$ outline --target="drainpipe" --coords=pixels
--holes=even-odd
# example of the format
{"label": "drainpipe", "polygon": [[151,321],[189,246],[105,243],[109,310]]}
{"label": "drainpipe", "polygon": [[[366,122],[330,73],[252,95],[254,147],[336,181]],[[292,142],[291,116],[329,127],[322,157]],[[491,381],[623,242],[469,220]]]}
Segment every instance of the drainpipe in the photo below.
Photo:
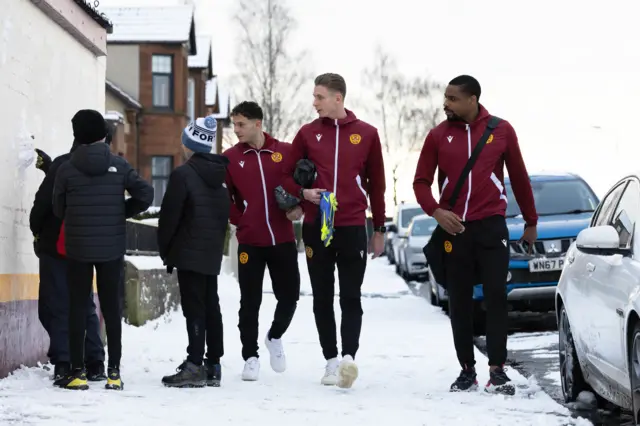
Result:
{"label": "drainpipe", "polygon": [[136,169],[139,175],[141,173],[140,164],[140,130],[142,122],[142,109],[140,109],[136,114],[136,138],[135,142],[136,146]]}

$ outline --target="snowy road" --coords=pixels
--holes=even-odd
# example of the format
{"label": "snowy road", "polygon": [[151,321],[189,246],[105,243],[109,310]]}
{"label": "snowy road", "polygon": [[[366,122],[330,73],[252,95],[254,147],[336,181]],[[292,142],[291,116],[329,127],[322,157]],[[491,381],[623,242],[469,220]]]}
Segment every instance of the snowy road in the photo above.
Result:
{"label": "snowy road", "polygon": [[[436,425],[591,425],[588,421],[572,419],[568,410],[541,391],[527,397],[488,396],[482,393],[450,394],[448,386],[459,371],[452,343],[448,318],[423,299],[410,293],[406,285],[383,260],[370,262],[365,279],[363,305],[365,314],[360,351],[356,360],[360,369],[360,378],[349,391],[319,385],[324,366],[313,321],[311,296],[301,297],[297,314],[284,340],[288,358],[288,371],[282,375],[271,372],[264,348],[260,381],[253,383],[239,380],[242,367],[237,320],[239,294],[235,280],[227,276],[220,276],[220,294],[225,324],[225,351],[222,388],[168,389],[160,385],[161,376],[173,372],[185,355],[186,335],[182,313],[175,312],[140,328],[124,326],[122,371],[125,388],[122,392],[105,391],[101,385],[94,385],[88,392],[72,392],[53,388],[47,371],[40,368],[22,369],[0,383],[0,425],[64,425],[94,423],[98,425],[178,425],[205,422],[218,425],[292,424],[319,425],[397,424],[401,420],[403,426]],[[272,295],[266,293],[261,314],[261,337],[267,331],[275,302]],[[303,295],[311,294],[304,259],[301,255],[301,273],[303,280]],[[527,385],[527,380],[511,369],[511,377],[519,384]],[[479,369],[479,382],[487,381],[487,370]],[[478,366],[486,366],[486,358],[478,351]],[[265,293],[271,292],[267,283]]]}

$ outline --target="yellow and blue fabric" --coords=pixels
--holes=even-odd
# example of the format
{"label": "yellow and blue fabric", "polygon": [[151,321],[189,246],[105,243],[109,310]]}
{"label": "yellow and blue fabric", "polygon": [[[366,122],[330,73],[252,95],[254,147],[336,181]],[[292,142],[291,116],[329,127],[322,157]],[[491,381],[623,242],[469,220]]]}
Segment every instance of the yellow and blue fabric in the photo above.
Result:
{"label": "yellow and blue fabric", "polygon": [[332,240],[334,232],[334,225],[335,213],[337,210],[338,204],[335,195],[331,192],[326,191],[321,194],[321,199],[319,204],[321,225],[321,239],[325,246],[328,247]]}

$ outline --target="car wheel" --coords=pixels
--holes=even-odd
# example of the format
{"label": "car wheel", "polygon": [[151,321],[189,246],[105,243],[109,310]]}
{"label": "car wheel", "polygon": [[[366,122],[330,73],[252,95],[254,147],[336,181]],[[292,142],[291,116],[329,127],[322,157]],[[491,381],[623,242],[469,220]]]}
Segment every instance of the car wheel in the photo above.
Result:
{"label": "car wheel", "polygon": [[563,305],[560,313],[559,332],[559,355],[561,382],[562,390],[565,402],[572,402],[576,401],[581,391],[591,391],[585,380],[579,362],[566,309]]}
{"label": "car wheel", "polygon": [[634,423],[637,424],[640,420],[640,323],[636,323],[634,327],[633,336],[632,340],[628,346],[629,356],[628,354],[630,383],[632,395],[632,408],[634,416]]}

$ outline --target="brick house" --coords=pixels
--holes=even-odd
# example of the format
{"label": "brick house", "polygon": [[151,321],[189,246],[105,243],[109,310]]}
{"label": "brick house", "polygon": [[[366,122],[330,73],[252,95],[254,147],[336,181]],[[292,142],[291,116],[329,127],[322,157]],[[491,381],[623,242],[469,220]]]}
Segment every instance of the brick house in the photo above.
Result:
{"label": "brick house", "polygon": [[181,132],[188,123],[191,115],[205,112],[205,97],[206,83],[212,76],[211,42],[205,37],[196,37],[196,31],[193,5],[176,5],[172,6],[143,6],[104,8],[100,10],[113,22],[113,33],[107,37],[108,58],[107,63],[106,114],[115,130],[113,150],[117,153],[122,153],[144,178],[151,182],[155,190],[154,205],[160,206],[171,171],[184,162],[180,140]]}

